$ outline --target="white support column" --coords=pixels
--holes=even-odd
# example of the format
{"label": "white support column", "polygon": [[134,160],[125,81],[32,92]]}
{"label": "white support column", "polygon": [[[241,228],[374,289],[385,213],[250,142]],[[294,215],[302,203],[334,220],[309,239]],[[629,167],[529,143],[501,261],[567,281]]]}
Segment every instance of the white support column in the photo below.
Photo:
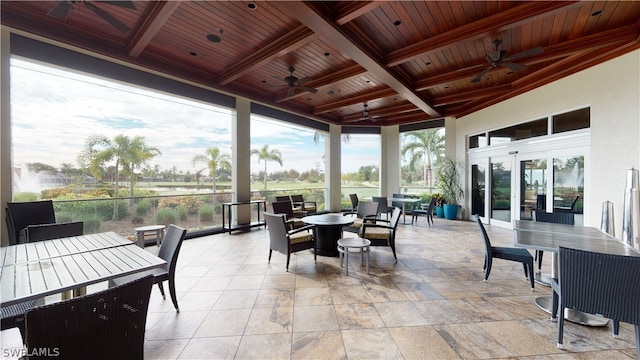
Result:
{"label": "white support column", "polygon": [[341,200],[342,196],[341,191],[341,140],[342,142],[341,126],[331,124],[329,130],[329,136],[325,144],[325,182],[327,190],[326,199],[326,209],[332,212],[340,212],[341,208]]}
{"label": "white support column", "polygon": [[[12,200],[11,133],[10,85],[10,32],[4,29],[0,29],[0,205],[0,220],[4,222],[6,203]],[[8,233],[4,225],[0,227],[3,229],[0,233],[1,244],[4,246],[8,245]]]}
{"label": "white support column", "polygon": [[385,196],[390,197],[392,194],[400,191],[400,172],[401,168],[400,161],[400,144],[399,125],[381,127],[381,149],[380,172],[380,186],[381,196]]}
{"label": "white support column", "polygon": [[[233,202],[242,202],[251,200],[250,150],[250,109],[251,103],[247,98],[236,97],[236,116],[232,122],[232,180]],[[251,222],[251,208],[248,206],[244,207],[237,207],[237,224],[246,224]]]}

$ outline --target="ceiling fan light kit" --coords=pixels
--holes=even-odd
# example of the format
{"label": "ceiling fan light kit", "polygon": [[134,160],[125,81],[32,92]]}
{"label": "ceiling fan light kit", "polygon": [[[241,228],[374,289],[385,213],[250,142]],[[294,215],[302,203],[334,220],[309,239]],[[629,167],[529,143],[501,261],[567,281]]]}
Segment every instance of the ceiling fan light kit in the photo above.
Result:
{"label": "ceiling fan light kit", "polygon": [[525,65],[513,62],[511,61],[542,53],[543,49],[539,47],[534,48],[520,52],[511,56],[507,56],[507,50],[499,49],[503,40],[497,39],[493,41],[493,50],[488,52],[485,57],[490,65],[487,67],[470,81],[472,83],[479,83],[485,75],[494,68],[501,67],[507,68],[517,72],[525,69]]}

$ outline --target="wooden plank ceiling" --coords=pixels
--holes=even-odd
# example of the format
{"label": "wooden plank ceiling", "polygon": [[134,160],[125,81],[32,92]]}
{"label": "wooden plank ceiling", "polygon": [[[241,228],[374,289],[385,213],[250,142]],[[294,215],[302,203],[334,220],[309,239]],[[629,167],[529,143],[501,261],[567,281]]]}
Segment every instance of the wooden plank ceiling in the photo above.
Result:
{"label": "wooden plank ceiling", "polygon": [[[358,1],[307,2],[235,1],[125,1],[117,3],[106,1],[4,1],[0,2],[2,26],[50,39],[271,105],[326,122],[344,125],[384,126],[466,115],[592,66],[640,48],[640,2],[626,1],[579,2],[539,1]],[[287,77],[294,84],[290,92]]]}

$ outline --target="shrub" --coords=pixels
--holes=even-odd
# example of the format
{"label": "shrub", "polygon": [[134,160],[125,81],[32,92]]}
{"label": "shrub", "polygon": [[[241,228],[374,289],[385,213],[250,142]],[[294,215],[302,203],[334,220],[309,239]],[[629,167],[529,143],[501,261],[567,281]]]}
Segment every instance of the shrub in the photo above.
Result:
{"label": "shrub", "polygon": [[39,196],[35,193],[16,193],[18,194],[14,194],[13,199],[14,202],[26,202],[37,201]]}
{"label": "shrub", "polygon": [[184,207],[180,207],[177,209],[178,217],[181,221],[186,221],[188,218],[188,209]]}
{"label": "shrub", "polygon": [[[113,216],[113,212],[114,200],[109,200],[109,197],[104,195],[98,198],[85,194],[78,194],[68,193],[55,199],[58,200],[80,200],[89,199],[95,201],[69,201],[71,202],[54,201],[54,208],[56,212],[65,212],[70,214],[75,217],[80,218],[85,217],[88,215],[104,220],[111,220]],[[118,214],[118,220],[128,216],[128,207],[125,200],[117,200]]]}
{"label": "shrub", "polygon": [[212,222],[213,220],[214,209],[210,206],[202,206],[199,210],[199,220],[202,222]]}
{"label": "shrub", "polygon": [[132,223],[135,224],[142,224],[144,221],[144,217],[137,214],[132,216]]}
{"label": "shrub", "polygon": [[60,188],[46,189],[41,191],[41,195],[42,199],[55,199],[62,196],[73,192],[72,189],[66,187],[64,188]]}
{"label": "shrub", "polygon": [[57,223],[62,223],[71,222],[73,221],[73,217],[71,214],[64,212],[60,212],[55,214],[56,219]]}
{"label": "shrub", "polygon": [[83,223],[84,233],[95,233],[99,232],[101,225],[101,220],[94,217],[86,217],[82,219]]}
{"label": "shrub", "polygon": [[147,214],[151,207],[151,202],[147,199],[142,199],[141,201],[137,203],[135,210],[135,214],[141,217],[145,216]]}
{"label": "shrub", "polygon": [[176,209],[180,207],[183,207],[187,209],[189,214],[198,214],[198,208],[202,205],[203,201],[195,196],[185,196],[183,197],[169,197],[160,199],[158,203],[158,209],[163,209],[167,208],[172,209]]}
{"label": "shrub", "polygon": [[155,222],[158,224],[162,224],[166,226],[170,225],[171,224],[175,224],[177,221],[177,211],[173,209],[169,208],[159,209],[155,216]]}

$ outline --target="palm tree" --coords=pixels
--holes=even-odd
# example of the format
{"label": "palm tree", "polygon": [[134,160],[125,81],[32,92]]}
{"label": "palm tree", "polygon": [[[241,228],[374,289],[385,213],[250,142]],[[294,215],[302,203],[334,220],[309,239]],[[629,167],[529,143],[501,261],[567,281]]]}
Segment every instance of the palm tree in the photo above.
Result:
{"label": "palm tree", "polygon": [[[151,159],[161,153],[156,147],[150,147],[145,144],[144,137],[138,136],[131,138],[124,135],[117,135],[112,141],[104,136],[98,135],[96,136],[90,136],[85,143],[85,148],[81,153],[78,158],[80,162],[88,166],[91,174],[97,177],[103,177],[105,164],[115,161],[115,178],[114,176],[115,187],[114,196],[117,197],[118,193],[121,167],[123,175],[128,175],[130,180],[130,196],[133,198],[136,179],[135,170],[139,169]],[[118,210],[117,203],[114,204],[113,220],[117,220],[118,216]]]}
{"label": "palm tree", "polygon": [[411,157],[409,164],[409,168],[415,170],[420,163],[423,167],[423,174],[425,187],[430,188],[433,186],[433,175],[432,166],[434,162],[444,154],[444,136],[440,134],[438,129],[425,130],[405,133],[402,141],[406,143],[402,146],[401,153],[403,156],[408,153]]}
{"label": "palm tree", "polygon": [[259,162],[264,160],[264,189],[267,190],[267,161],[269,160],[278,162],[281,166],[283,165],[282,161],[282,157],[280,151],[275,149],[270,151],[268,145],[264,145],[261,150],[255,149],[251,149],[251,155],[257,155]]}
{"label": "palm tree", "polygon": [[206,149],[204,154],[201,154],[194,156],[192,161],[194,166],[200,162],[206,163],[208,165],[196,172],[198,180],[202,171],[209,169],[209,174],[213,180],[213,184],[212,188],[213,194],[213,201],[215,204],[216,183],[216,179],[218,175],[218,169],[231,170],[231,159],[229,155],[221,153],[218,147],[212,147]]}

